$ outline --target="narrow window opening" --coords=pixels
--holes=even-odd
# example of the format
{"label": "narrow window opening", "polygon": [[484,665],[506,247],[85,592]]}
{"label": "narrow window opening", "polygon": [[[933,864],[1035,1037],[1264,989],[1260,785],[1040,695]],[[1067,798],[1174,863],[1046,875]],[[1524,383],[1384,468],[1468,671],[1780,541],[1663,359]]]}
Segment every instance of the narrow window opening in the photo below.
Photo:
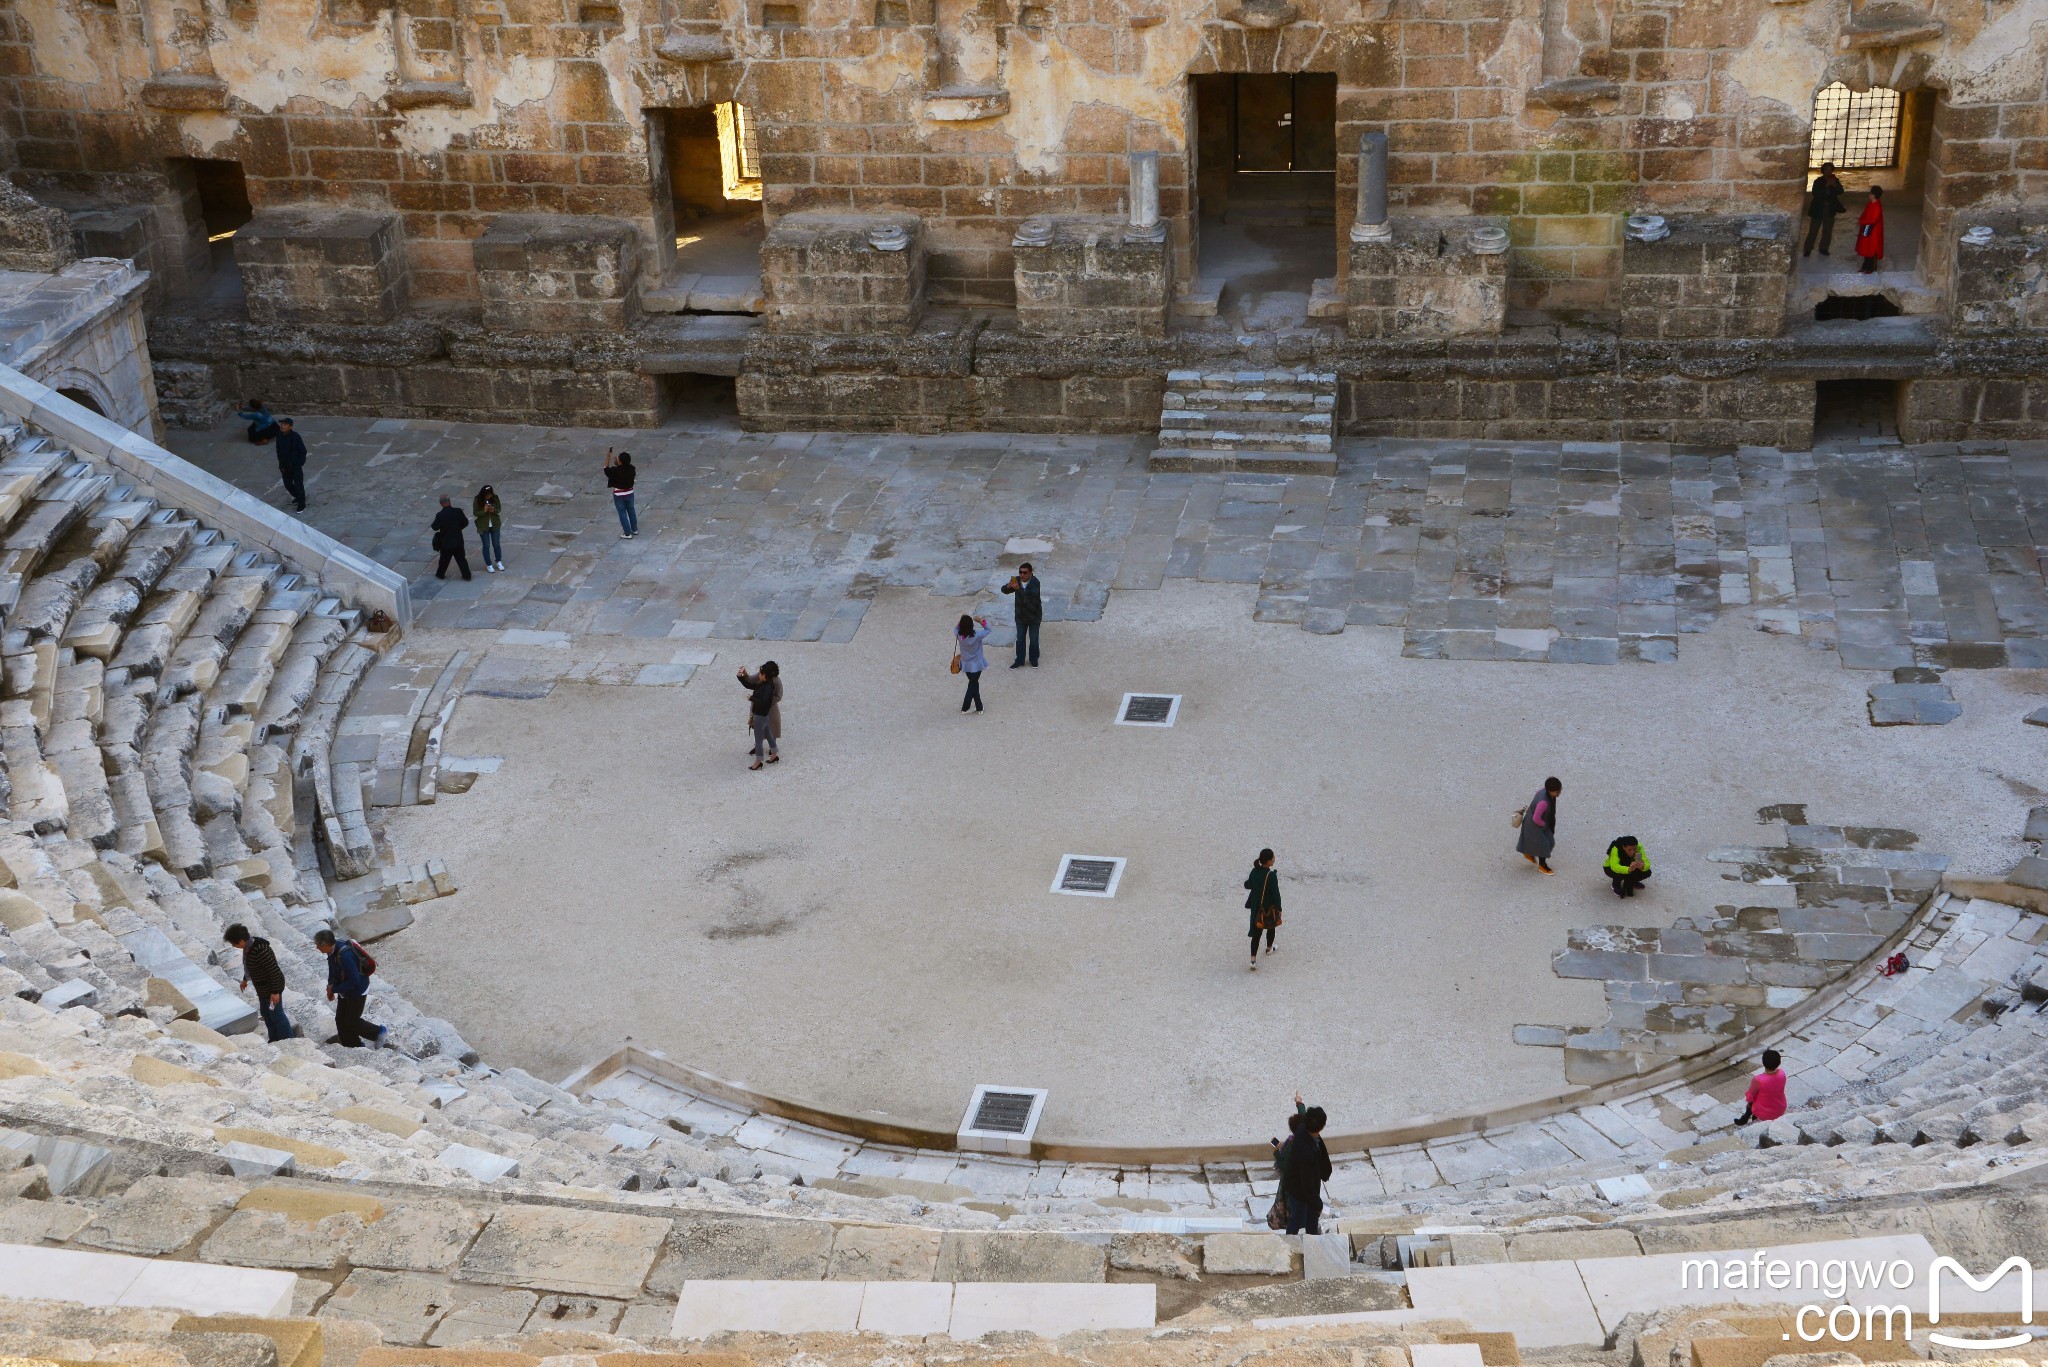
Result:
{"label": "narrow window opening", "polygon": [[1830,162],[1839,170],[1890,169],[1899,163],[1901,92],[1881,86],[1857,93],[1838,81],[1822,89],[1816,97],[1809,151],[1809,170]]}
{"label": "narrow window opening", "polygon": [[745,106],[736,102],[725,102],[714,106],[721,166],[723,198],[730,201],[758,201],[763,198],[757,136],[752,112]]}

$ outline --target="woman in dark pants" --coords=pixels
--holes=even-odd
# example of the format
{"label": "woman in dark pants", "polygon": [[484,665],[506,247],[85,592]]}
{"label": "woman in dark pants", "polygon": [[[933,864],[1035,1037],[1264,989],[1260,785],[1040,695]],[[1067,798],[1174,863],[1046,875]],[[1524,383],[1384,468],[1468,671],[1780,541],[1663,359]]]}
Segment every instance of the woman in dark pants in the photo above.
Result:
{"label": "woman in dark pants", "polygon": [[1255,972],[1258,966],[1259,938],[1263,931],[1268,955],[1275,951],[1275,933],[1283,917],[1273,849],[1262,849],[1244,885],[1248,890],[1246,907],[1250,915],[1250,969]]}
{"label": "woman in dark pants", "polygon": [[751,675],[742,668],[737,675],[739,684],[751,693],[749,723],[754,742],[752,749],[753,763],[748,766],[750,771],[762,769],[764,763],[779,762],[773,714],[779,700],[779,667],[773,660],[763,663],[758,673]]}
{"label": "woman in dark pants", "polygon": [[1544,874],[1555,874],[1548,861],[1554,851],[1558,800],[1561,790],[1561,780],[1551,776],[1523,811],[1516,850]]}
{"label": "woman in dark pants", "polygon": [[960,670],[968,681],[960,710],[964,714],[971,709],[978,714],[984,710],[978,681],[987,666],[983,643],[991,631],[986,618],[976,619],[970,614],[962,614],[956,626],[955,648]]}

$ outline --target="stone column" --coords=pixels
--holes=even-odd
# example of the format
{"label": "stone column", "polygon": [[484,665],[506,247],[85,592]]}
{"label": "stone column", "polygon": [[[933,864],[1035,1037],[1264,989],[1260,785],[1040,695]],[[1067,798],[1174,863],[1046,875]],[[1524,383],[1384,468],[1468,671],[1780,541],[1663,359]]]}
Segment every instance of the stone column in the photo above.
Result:
{"label": "stone column", "polygon": [[1388,139],[1383,131],[1373,130],[1363,134],[1360,145],[1356,212],[1350,239],[1355,242],[1383,242],[1392,240],[1387,208]]}
{"label": "stone column", "polygon": [[1131,153],[1129,180],[1129,240],[1151,242],[1164,240],[1165,226],[1159,219],[1159,154],[1155,152]]}

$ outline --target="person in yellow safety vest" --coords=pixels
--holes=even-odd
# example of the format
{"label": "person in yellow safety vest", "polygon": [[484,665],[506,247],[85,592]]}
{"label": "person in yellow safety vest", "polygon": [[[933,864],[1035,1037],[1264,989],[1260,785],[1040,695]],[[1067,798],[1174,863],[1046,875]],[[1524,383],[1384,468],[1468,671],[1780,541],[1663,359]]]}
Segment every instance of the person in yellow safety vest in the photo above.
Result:
{"label": "person in yellow safety vest", "polygon": [[1611,842],[1602,869],[1609,876],[1616,896],[1625,898],[1633,896],[1639,887],[1652,876],[1648,855],[1635,836],[1623,835]]}

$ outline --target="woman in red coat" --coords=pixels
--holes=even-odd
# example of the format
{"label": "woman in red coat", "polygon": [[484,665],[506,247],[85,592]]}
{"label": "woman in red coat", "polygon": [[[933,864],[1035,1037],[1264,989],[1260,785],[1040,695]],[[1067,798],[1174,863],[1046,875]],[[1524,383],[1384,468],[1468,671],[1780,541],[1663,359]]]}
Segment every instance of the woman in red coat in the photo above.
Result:
{"label": "woman in red coat", "polygon": [[1855,250],[1862,259],[1861,272],[1872,273],[1878,269],[1878,262],[1884,255],[1884,217],[1882,203],[1882,186],[1872,185],[1869,192],[1870,198],[1859,219]]}

